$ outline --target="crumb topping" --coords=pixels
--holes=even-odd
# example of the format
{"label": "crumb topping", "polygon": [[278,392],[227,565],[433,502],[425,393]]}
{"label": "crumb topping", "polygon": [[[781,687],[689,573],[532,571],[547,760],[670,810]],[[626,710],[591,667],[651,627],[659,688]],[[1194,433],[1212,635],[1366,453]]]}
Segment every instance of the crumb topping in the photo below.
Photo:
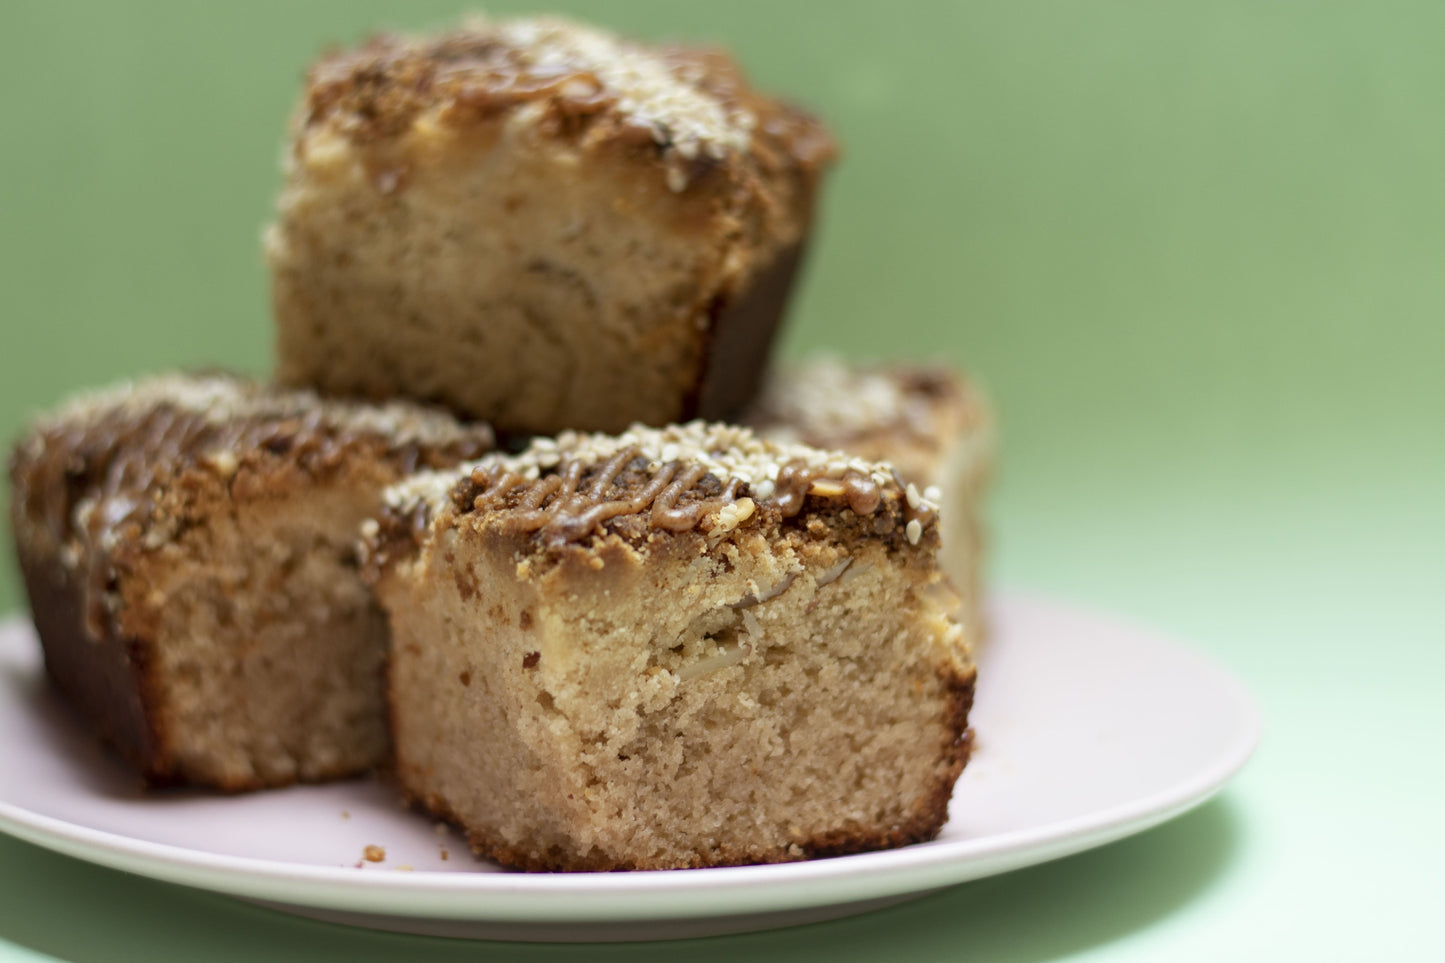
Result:
{"label": "crumb topping", "polygon": [[555,439],[541,438],[517,455],[493,454],[449,471],[422,473],[386,491],[388,514],[422,527],[449,505],[458,513],[495,513],[504,529],[558,543],[581,540],[620,516],[643,520],[649,530],[727,533],[765,510],[787,518],[797,515],[809,499],[868,516],[891,504],[902,512],[907,540],[915,545],[936,519],[937,502],[900,481],[890,466],[833,451],[764,441],[744,427],[696,421],[662,428],[635,427],[619,435],[563,433]]}
{"label": "crumb topping", "polygon": [[805,115],[747,89],[731,60],[718,54],[633,43],[608,32],[551,16],[497,21],[474,17],[453,32],[425,37],[382,35],[354,50],[327,56],[312,69],[307,90],[307,124],[329,121],[357,140],[385,139],[405,132],[421,114],[436,109],[443,121],[493,117],[527,104],[544,108],[527,115],[536,122],[547,116],[562,129],[581,130],[604,115],[653,142],[665,160],[668,185],[678,192],[686,188],[693,167],[752,150],[755,132],[784,142],[798,161],[817,167],[831,159],[835,148],[819,124]]}
{"label": "crumb topping", "polygon": [[[247,422],[298,419],[298,427],[329,428],[352,434],[385,437],[395,445],[442,445],[478,431],[477,427],[463,427],[449,414],[406,402],[371,403],[321,398],[309,390],[278,389],[225,374],[168,374],[126,382],[77,395],[52,414],[36,421],[36,436],[141,420],[165,409],[210,428]],[[234,444],[243,439],[239,434],[219,438]]]}
{"label": "crumb topping", "polygon": [[[968,392],[958,376],[944,367],[854,366],[836,357],[822,356],[793,367],[769,379],[748,420],[767,436],[844,447],[853,439],[884,432],[904,432],[916,441],[933,442],[942,437],[937,423],[941,404],[959,405]],[[973,405],[969,421],[978,421],[982,416],[981,405]]]}
{"label": "crumb topping", "polygon": [[[617,109],[651,132],[656,143],[674,148],[683,158],[691,159],[701,152],[720,160],[726,150],[745,151],[758,118],[741,104],[723,102],[704,91],[702,74],[695,68],[679,70],[661,55],[607,33],[551,17],[510,21],[497,24],[493,30],[528,73],[541,76],[569,76],[586,97],[605,93],[614,99]],[[468,26],[485,34],[485,22]]]}
{"label": "crumb topping", "polygon": [[166,500],[171,485],[192,469],[213,474],[230,487],[243,466],[270,464],[276,459],[314,477],[338,470],[358,448],[390,463],[396,476],[426,466],[455,463],[490,450],[495,441],[487,425],[464,425],[447,414],[402,402],[377,405],[321,399],[309,391],[275,389],[224,374],[158,376],[79,396],[54,413],[39,419],[12,454],[16,521],[45,536],[58,550],[62,564],[73,571],[88,570],[92,604],[108,605],[111,555],[124,545],[151,551],[169,542],[187,523]]}

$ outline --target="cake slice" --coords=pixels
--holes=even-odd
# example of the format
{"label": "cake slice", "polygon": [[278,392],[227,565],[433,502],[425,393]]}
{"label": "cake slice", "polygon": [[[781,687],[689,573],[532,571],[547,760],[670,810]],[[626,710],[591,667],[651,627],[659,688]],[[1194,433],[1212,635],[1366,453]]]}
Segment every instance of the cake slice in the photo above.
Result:
{"label": "cake slice", "polygon": [[982,502],[994,462],[995,441],[993,412],[981,390],[952,368],[940,365],[893,363],[851,364],[825,356],[771,371],[758,401],[742,419],[764,439],[844,451],[864,459],[890,462],[904,482],[940,505],[941,565],[961,596],[958,613],[975,641],[983,637],[982,602]]}
{"label": "cake slice", "polygon": [[153,784],[188,783],[235,791],[357,774],[383,760],[387,750],[382,680],[386,621],[360,576],[356,554],[360,523],[379,509],[381,489],[419,467],[439,467],[475,457],[492,446],[489,428],[459,424],[447,415],[407,404],[369,405],[320,401],[310,392],[279,391],[223,375],[158,377],[86,396],[37,423],[12,453],[12,528],[49,676],[106,739]]}
{"label": "cake slice", "polygon": [[393,627],[389,685],[397,778],[406,797],[464,828],[476,853],[532,871],[654,869],[774,862],[897,846],[934,837],[944,822],[952,788],[968,755],[967,721],[975,674],[961,627],[950,617],[936,564],[936,505],[908,498],[887,467],[837,453],[761,442],[744,428],[698,422],[661,429],[636,428],[618,436],[564,434],[512,456],[494,455],[455,470],[422,474],[387,491],[387,510],[368,538],[366,569]]}
{"label": "cake slice", "polygon": [[506,21],[473,20],[457,31],[428,37],[383,36],[315,64],[296,115],[277,218],[266,239],[278,333],[279,377],[287,383],[379,398],[402,395],[440,402],[506,432],[551,434],[564,429],[620,430],[635,422],[663,424],[691,417],[733,417],[754,395],[808,237],[819,182],[835,151],[827,133],[812,116],[751,89],[729,57],[717,51],[646,46],[564,20],[543,18]]}

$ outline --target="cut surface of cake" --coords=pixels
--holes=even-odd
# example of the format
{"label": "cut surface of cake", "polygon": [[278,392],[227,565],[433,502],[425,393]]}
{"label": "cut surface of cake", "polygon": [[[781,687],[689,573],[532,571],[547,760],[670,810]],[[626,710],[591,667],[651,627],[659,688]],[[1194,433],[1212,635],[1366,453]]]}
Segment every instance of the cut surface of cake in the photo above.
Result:
{"label": "cut surface of cake", "polygon": [[13,533],[49,675],[103,737],[152,784],[189,783],[236,791],[358,774],[384,760],[387,750],[382,681],[386,619],[360,576],[356,554],[361,522],[379,509],[381,489],[419,467],[442,467],[490,450],[493,436],[485,426],[463,426],[447,414],[408,404],[369,405],[320,400],[311,392],[281,391],[225,375],[159,376],[88,395],[36,423],[14,450],[11,461]]}
{"label": "cut surface of cake", "polygon": [[995,424],[992,410],[982,390],[955,370],[939,364],[878,363],[852,364],[826,356],[776,368],[769,375],[757,402],[742,419],[764,439],[844,451],[862,458],[888,462],[898,470],[901,480],[940,505],[940,563],[961,596],[959,614],[976,642],[983,636],[982,556],[984,551],[982,503],[995,460]]}
{"label": "cut surface of cake", "polygon": [[974,669],[961,626],[950,616],[936,564],[936,505],[909,498],[885,466],[811,448],[763,443],[744,428],[696,422],[662,429],[634,428],[618,436],[564,434],[511,456],[489,456],[456,470],[422,474],[387,491],[387,508],[365,544],[365,565],[395,633],[388,681],[398,781],[410,800],[464,827],[475,851],[507,865],[532,870],[660,869],[785,861],[897,846],[933,838],[946,818],[951,790],[967,759]]}
{"label": "cut surface of cake", "polygon": [[752,90],[728,56],[716,51],[645,46],[560,19],[476,20],[450,33],[427,37],[384,36],[316,63],[295,117],[278,217],[266,240],[278,329],[279,377],[288,383],[380,398],[404,395],[439,402],[506,432],[551,434],[563,429],[621,430],[634,422],[662,424],[694,417],[731,418],[753,397],[808,235],[818,184],[835,151],[828,134],[812,116]]}

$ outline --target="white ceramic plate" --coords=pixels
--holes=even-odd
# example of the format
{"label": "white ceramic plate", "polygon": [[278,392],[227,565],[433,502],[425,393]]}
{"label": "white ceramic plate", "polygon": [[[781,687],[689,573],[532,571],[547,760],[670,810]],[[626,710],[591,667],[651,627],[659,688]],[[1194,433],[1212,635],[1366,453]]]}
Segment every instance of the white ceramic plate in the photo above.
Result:
{"label": "white ceramic plate", "polygon": [[[1209,798],[1247,759],[1259,738],[1260,720],[1251,698],[1230,675],[1187,649],[1121,623],[1029,597],[1005,596],[992,607],[992,636],[980,659],[975,755],[955,789],[948,823],[938,840],[893,851],[782,865],[662,872],[533,875],[507,872],[473,858],[458,837],[401,808],[386,788],[362,781],[227,797],[191,792],[144,793],[130,773],[98,747],[46,685],[32,630],[18,619],[0,625],[0,829],[36,844],[104,866],[257,901],[281,909],[338,922],[435,935],[544,940],[660,939],[743,931],[833,918],[902,901],[943,887],[1069,855],[1158,825]],[[384,862],[365,862],[362,851],[371,844],[385,849]]]}

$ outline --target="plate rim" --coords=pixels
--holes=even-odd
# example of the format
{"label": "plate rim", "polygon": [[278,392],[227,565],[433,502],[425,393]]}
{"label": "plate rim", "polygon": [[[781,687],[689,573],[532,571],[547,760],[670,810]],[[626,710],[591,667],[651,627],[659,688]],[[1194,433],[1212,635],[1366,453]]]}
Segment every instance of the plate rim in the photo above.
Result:
{"label": "plate rim", "polygon": [[[352,869],[215,853],[128,836],[63,820],[0,799],[0,832],[83,861],[165,882],[233,896],[312,907],[420,918],[525,923],[590,922],[724,916],[791,908],[809,908],[862,898],[922,893],[1001,872],[1038,864],[1106,844],[1171,820],[1213,797],[1250,759],[1262,738],[1263,719],[1257,702],[1236,675],[1185,644],[1136,623],[1027,592],[995,592],[991,605],[1078,620],[1167,649],[1209,677],[1233,705],[1234,736],[1210,763],[1169,787],[1103,809],[1004,833],[796,863],[620,873],[359,873]],[[0,633],[29,629],[26,616],[0,617]]]}

